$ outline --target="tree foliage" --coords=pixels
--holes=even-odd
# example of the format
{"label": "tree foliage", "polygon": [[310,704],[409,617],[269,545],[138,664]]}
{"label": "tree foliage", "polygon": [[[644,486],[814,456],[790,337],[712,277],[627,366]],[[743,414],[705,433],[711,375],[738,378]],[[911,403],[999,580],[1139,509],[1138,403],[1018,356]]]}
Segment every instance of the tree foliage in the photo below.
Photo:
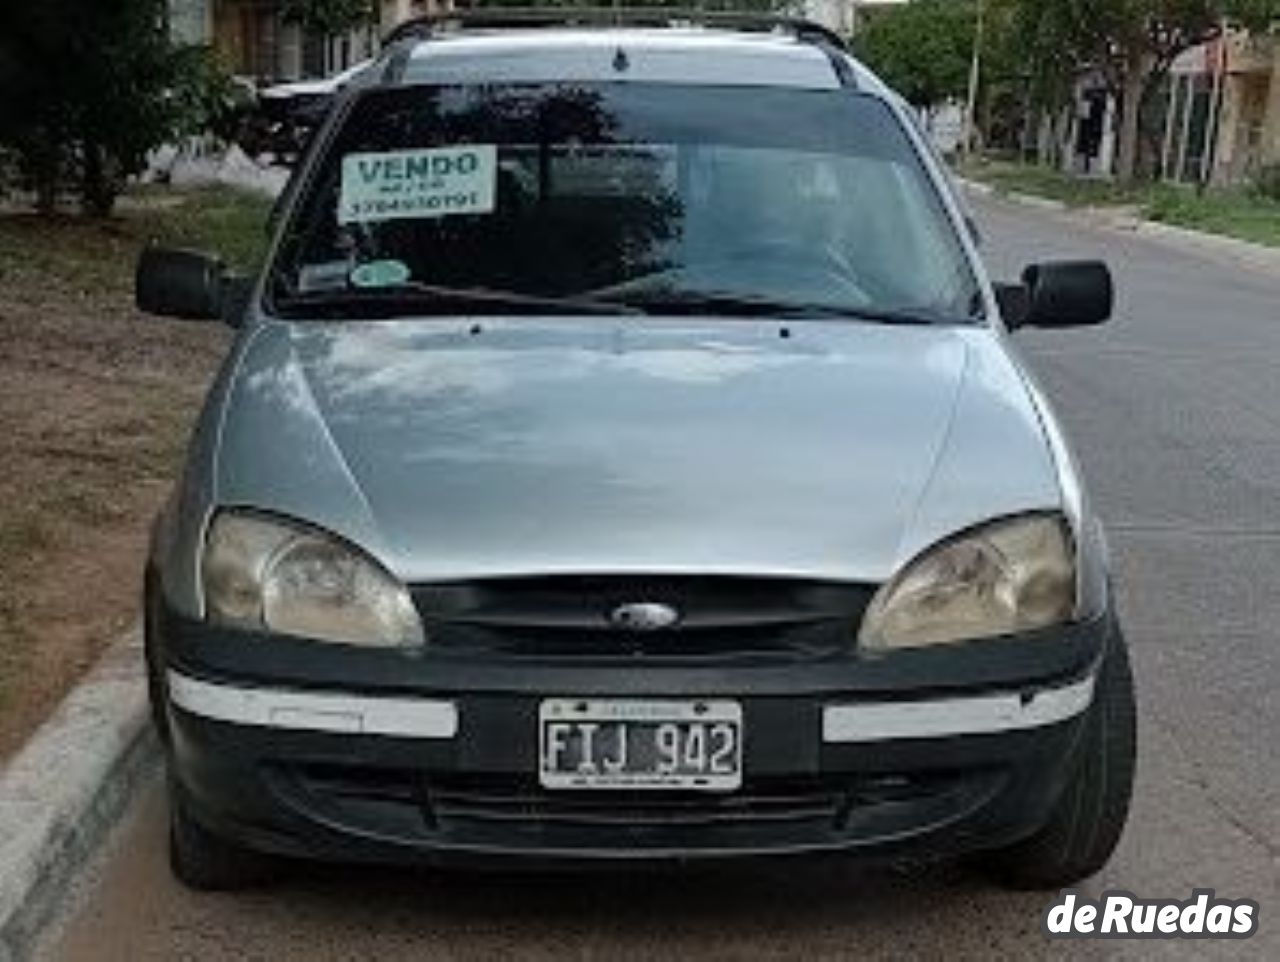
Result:
{"label": "tree foliage", "polygon": [[1144,108],[1178,56],[1185,51],[1220,36],[1224,22],[1252,29],[1266,29],[1280,18],[1280,0],[1006,0],[1012,3],[1021,36],[1031,41],[1027,48],[1028,66],[1043,83],[1086,70],[1096,70],[1121,105],[1119,171],[1120,178],[1130,180],[1138,173],[1139,121]]}
{"label": "tree foliage", "polygon": [[[678,9],[694,9],[713,12],[720,10],[725,11],[795,14],[802,12],[803,0],[704,0],[698,3],[687,0],[644,0],[646,1],[628,5],[648,9],[669,8]],[[458,4],[458,8],[499,8],[504,7],[521,8],[578,7],[602,9],[611,5],[603,0],[467,0]]]}
{"label": "tree foliage", "polygon": [[322,35],[334,35],[378,22],[378,0],[283,0],[281,12],[284,19],[301,25],[307,31]]}
{"label": "tree foliage", "polygon": [[975,36],[976,6],[973,0],[917,0],[885,9],[868,18],[854,40],[855,52],[892,87],[917,106],[932,107],[949,99],[962,97],[966,91]]}
{"label": "tree foliage", "polygon": [[73,187],[88,212],[108,214],[126,176],[140,171],[151,148],[204,124],[213,72],[205,51],[175,48],[168,37],[166,0],[44,0],[31,4],[3,4],[0,11],[0,143],[16,154],[44,209],[51,209],[61,188]]}

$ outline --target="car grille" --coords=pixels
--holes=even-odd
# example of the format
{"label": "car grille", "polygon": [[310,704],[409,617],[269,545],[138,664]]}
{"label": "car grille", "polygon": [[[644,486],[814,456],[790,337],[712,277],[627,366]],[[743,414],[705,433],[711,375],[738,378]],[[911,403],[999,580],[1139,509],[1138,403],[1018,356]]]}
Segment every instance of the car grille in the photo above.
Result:
{"label": "car grille", "polygon": [[274,775],[287,794],[307,799],[304,806],[342,824],[370,823],[404,838],[455,840],[500,837],[536,845],[552,844],[561,837],[613,848],[679,842],[697,847],[717,840],[749,839],[761,833],[778,843],[829,838],[834,834],[873,828],[876,822],[910,809],[919,815],[935,809],[939,816],[970,808],[974,800],[987,797],[1003,777],[997,774],[905,773],[886,775],[820,775],[750,780],[734,793],[544,791],[535,780],[507,775],[451,774],[312,764],[280,766]]}
{"label": "car grille", "polygon": [[436,780],[427,786],[427,797],[432,815],[441,826],[470,821],[542,823],[590,828],[701,827],[764,823],[814,823],[826,829],[835,826],[848,795],[833,784],[822,784],[816,780],[752,787],[740,793],[721,795],[656,794],[652,792],[546,792],[533,785],[506,785],[481,779],[454,779]]}
{"label": "car grille", "polygon": [[[557,576],[533,578],[506,578],[414,586],[413,598],[436,649],[546,658],[598,658],[647,656],[666,659],[749,657],[821,658],[849,650],[874,590],[872,586],[782,578],[716,577]],[[622,629],[610,623],[610,613],[619,606],[639,602],[662,603],[680,612],[677,624],[651,632]]]}

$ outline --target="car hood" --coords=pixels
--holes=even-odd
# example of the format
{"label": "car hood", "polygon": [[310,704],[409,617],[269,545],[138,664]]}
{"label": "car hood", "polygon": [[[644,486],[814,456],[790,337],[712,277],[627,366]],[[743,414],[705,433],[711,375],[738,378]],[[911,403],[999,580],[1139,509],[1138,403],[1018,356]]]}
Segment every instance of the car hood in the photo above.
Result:
{"label": "car hood", "polygon": [[254,331],[232,376],[218,445],[214,500],[299,517],[359,543],[409,582],[530,573],[715,572],[879,581],[931,540],[990,517],[1059,505],[1061,491],[1036,407],[998,334],[981,328],[897,327],[838,322],[699,321],[592,317],[560,320],[504,319],[265,324]]}

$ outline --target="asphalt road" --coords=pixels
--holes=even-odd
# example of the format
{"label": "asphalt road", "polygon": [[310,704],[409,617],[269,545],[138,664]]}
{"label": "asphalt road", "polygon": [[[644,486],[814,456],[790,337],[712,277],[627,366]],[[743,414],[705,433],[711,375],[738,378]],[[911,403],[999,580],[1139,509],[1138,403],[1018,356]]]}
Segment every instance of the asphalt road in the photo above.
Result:
{"label": "asphalt road", "polygon": [[1124,614],[1133,647],[1141,704],[1141,755],[1134,813],[1118,853],[1106,871],[1083,887],[1087,895],[1118,887],[1145,897],[1188,897],[1195,886],[1261,902],[1260,933],[1248,942],[1046,942],[1038,926],[1048,895],[1004,893],[961,867],[872,872],[843,862],[639,876],[541,877],[454,876],[320,868],[271,891],[231,896],[198,896],[179,889],[165,871],[163,802],[155,789],[140,804],[53,957],[71,960],[224,959],[268,960],[545,958],[784,959],[914,957],[1158,956],[1280,958],[1280,647],[1280,277],[1238,266],[1222,256],[1183,252],[1158,242],[1075,225],[1057,216],[983,200],[978,212],[996,274],[1013,277],[1024,261],[1055,256],[1106,256],[1115,268],[1122,297],[1117,323],[1095,331],[1017,335],[1065,418],[1110,530]]}

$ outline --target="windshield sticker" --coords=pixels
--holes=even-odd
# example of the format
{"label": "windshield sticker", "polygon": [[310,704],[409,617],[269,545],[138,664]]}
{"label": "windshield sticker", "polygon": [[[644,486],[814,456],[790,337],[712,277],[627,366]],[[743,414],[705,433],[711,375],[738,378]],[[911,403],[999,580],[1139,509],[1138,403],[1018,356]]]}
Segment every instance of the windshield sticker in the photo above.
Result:
{"label": "windshield sticker", "polygon": [[360,264],[350,272],[350,281],[353,286],[363,288],[380,288],[401,285],[409,280],[411,273],[407,265],[400,260],[386,259]]}
{"label": "windshield sticker", "polygon": [[338,219],[341,224],[375,222],[398,219],[438,218],[450,215],[490,213],[494,210],[497,152],[493,144],[434,149],[352,154],[343,157]]}
{"label": "windshield sticker", "polygon": [[342,289],[346,287],[351,266],[345,259],[327,262],[304,265],[300,268],[298,278],[298,288],[301,293]]}

